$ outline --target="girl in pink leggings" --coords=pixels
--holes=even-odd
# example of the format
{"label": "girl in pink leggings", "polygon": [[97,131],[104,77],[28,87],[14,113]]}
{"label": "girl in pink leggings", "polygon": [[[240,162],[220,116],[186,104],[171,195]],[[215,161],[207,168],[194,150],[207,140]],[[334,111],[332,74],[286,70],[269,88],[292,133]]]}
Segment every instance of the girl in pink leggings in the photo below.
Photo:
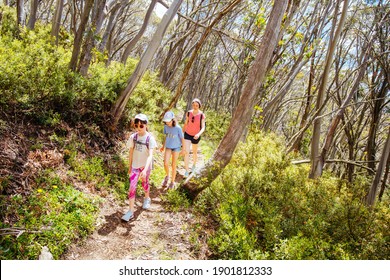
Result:
{"label": "girl in pink leggings", "polygon": [[134,217],[134,209],[136,190],[139,178],[140,179],[145,193],[142,209],[149,209],[150,207],[151,201],[149,193],[149,179],[152,167],[153,151],[157,144],[154,138],[147,130],[148,119],[146,115],[142,114],[135,115],[134,125],[137,132],[131,135],[129,141],[130,145],[129,154],[129,178],[130,182],[129,193],[129,210],[122,218],[123,220],[128,221]]}

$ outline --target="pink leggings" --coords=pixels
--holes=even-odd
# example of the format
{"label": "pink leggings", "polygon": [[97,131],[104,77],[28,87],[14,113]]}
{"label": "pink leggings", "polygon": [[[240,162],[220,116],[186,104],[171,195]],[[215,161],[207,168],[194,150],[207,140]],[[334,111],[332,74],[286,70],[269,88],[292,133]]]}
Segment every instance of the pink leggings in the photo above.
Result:
{"label": "pink leggings", "polygon": [[[130,199],[135,198],[136,190],[140,173],[145,169],[143,168],[132,168],[132,171],[129,179],[130,183],[129,192],[128,196]],[[143,179],[141,183],[142,183],[142,186],[145,191],[145,192],[149,191],[149,179],[151,171],[151,169],[149,169],[146,174],[146,178]]]}

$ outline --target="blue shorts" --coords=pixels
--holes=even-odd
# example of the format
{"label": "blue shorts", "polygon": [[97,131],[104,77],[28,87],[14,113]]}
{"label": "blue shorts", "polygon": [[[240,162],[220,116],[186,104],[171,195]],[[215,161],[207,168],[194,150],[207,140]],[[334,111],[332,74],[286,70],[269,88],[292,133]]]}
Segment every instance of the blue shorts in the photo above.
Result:
{"label": "blue shorts", "polygon": [[177,147],[179,148],[165,148],[171,150],[173,152],[180,152],[181,151],[181,147]]}

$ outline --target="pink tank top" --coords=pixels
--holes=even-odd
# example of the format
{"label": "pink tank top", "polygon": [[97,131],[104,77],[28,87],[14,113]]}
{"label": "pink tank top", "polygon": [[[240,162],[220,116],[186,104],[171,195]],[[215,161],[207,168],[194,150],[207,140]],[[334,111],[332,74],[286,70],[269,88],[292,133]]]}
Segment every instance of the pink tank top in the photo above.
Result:
{"label": "pink tank top", "polygon": [[200,132],[201,128],[201,115],[202,117],[202,122],[205,118],[205,115],[202,113],[196,114],[198,115],[192,115],[194,114],[190,111],[188,114],[188,123],[187,123],[185,132],[190,135],[193,136]]}

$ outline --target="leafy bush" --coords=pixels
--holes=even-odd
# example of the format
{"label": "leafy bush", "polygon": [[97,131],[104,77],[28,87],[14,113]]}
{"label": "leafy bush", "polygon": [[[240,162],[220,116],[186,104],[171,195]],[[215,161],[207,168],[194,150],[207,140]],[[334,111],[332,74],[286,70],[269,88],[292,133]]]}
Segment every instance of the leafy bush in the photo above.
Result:
{"label": "leafy bush", "polygon": [[209,244],[216,258],[231,259],[384,259],[390,258],[388,227],[390,212],[386,202],[378,203],[376,207],[370,210],[362,203],[367,185],[362,181],[350,186],[326,173],[318,180],[307,180],[308,166],[295,166],[290,164],[290,158],[283,153],[283,144],[275,135],[259,133],[250,136],[245,144],[241,144],[230,163],[219,177],[197,202],[198,209],[209,216],[216,227],[209,239]]}
{"label": "leafy bush", "polygon": [[0,202],[1,209],[7,209],[0,225],[4,233],[11,225],[6,221],[13,220],[17,220],[12,226],[13,229],[20,228],[21,232],[20,236],[6,234],[1,236],[0,255],[1,259],[37,259],[43,246],[47,246],[55,259],[58,259],[67,247],[77,238],[81,238],[86,236],[93,231],[95,218],[98,208],[99,199],[87,196],[79,191],[75,190],[73,186],[62,184],[59,178],[53,177],[50,181],[46,173],[45,177],[40,178],[39,187],[32,192],[30,196],[26,197],[19,195],[11,197],[2,196]]}
{"label": "leafy bush", "polygon": [[[94,124],[101,130],[105,131],[110,112],[119,95],[127,84],[127,80],[136,67],[137,61],[130,58],[125,65],[114,61],[107,67],[98,55],[90,66],[87,78],[69,70],[69,63],[72,49],[65,40],[61,40],[58,46],[53,44],[50,32],[50,27],[37,24],[34,30],[22,29],[17,37],[7,29],[12,28],[10,17],[15,17],[11,10],[6,11],[1,22],[0,59],[0,89],[3,93],[0,97],[0,106],[11,115],[27,116],[31,120],[39,124],[54,127],[63,120],[72,125],[83,124],[86,128]],[[122,121],[126,124],[129,118],[141,111],[150,115],[152,122],[161,112],[160,104],[169,99],[170,93],[158,80],[155,73],[146,73],[133,93],[127,105]]]}
{"label": "leafy bush", "polygon": [[231,116],[227,113],[217,112],[211,110],[207,110],[209,111],[205,112],[206,116],[206,128],[205,132],[202,137],[204,136],[206,138],[212,142],[214,142],[218,143],[223,137],[227,130],[228,126],[229,125]]}

